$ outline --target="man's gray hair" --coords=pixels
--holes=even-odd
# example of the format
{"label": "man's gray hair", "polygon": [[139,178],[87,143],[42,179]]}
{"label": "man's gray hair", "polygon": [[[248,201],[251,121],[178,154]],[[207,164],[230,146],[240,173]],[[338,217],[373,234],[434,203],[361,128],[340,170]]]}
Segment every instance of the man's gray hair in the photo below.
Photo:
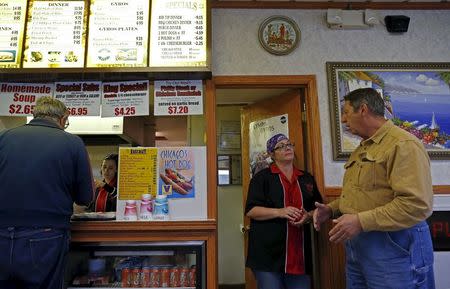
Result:
{"label": "man's gray hair", "polygon": [[358,110],[363,103],[367,105],[367,106],[371,112],[378,116],[384,116],[385,106],[384,101],[382,97],[375,89],[371,88],[363,88],[357,89],[352,91],[344,97],[344,101],[349,101],[350,105],[353,107],[354,111]]}
{"label": "man's gray hair", "polygon": [[43,96],[38,99],[34,108],[33,113],[33,118],[48,118],[59,119],[67,114],[67,107],[60,101],[50,96]]}

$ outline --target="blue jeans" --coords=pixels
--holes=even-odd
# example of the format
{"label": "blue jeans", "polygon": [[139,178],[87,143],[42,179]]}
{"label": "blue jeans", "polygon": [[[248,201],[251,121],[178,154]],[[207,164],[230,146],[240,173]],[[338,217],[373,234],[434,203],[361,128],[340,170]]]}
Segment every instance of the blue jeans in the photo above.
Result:
{"label": "blue jeans", "polygon": [[375,231],[369,232],[362,232],[352,239],[346,242],[346,267],[347,289],[435,289],[433,266],[433,250],[431,238],[428,226],[426,222],[422,222],[412,227],[398,231],[388,232]]}
{"label": "blue jeans", "polygon": [[0,288],[5,289],[25,289],[59,289],[63,288],[63,279],[67,253],[69,248],[70,232],[64,229],[36,228],[14,227],[0,228]]}
{"label": "blue jeans", "polygon": [[277,272],[268,272],[262,271],[252,270],[254,274],[257,281],[257,288],[260,289],[310,289],[310,285],[311,281],[309,275],[300,275],[288,274]]}

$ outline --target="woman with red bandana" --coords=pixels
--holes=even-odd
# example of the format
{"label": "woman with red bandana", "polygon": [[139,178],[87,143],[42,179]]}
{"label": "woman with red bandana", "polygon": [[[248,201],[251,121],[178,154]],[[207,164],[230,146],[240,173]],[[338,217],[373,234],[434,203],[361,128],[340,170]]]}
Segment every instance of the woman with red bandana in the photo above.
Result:
{"label": "woman with red bandana", "polygon": [[102,181],[95,181],[96,185],[96,192],[94,200],[89,206],[89,210],[96,212],[103,212],[116,211],[117,197],[117,182],[118,160],[118,154],[110,154],[103,159],[101,169]]}
{"label": "woman with red bandana", "polygon": [[312,257],[311,239],[309,226],[305,225],[311,221],[315,202],[322,199],[312,175],[295,167],[293,163],[294,159],[294,146],[284,134],[276,134],[267,141],[267,150],[273,161],[269,167],[260,171],[251,179],[246,203],[245,214],[251,219],[248,244],[248,252],[246,266],[252,269],[258,284],[258,289],[311,289]]}

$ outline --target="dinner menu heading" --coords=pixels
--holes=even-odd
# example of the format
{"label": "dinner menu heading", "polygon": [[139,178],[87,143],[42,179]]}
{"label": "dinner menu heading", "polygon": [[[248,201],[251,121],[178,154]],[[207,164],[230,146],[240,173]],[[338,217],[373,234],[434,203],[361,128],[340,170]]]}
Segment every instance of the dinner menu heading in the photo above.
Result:
{"label": "dinner menu heading", "polygon": [[208,36],[207,0],[68,0],[64,1],[46,0],[0,0],[0,67],[9,68],[93,68],[118,67],[190,68],[194,67],[207,68],[209,64],[207,50]]}

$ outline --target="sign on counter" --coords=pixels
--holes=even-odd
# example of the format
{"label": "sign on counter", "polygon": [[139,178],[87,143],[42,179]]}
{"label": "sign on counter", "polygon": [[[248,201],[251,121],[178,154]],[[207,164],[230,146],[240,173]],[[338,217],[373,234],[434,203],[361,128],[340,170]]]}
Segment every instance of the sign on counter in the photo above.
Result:
{"label": "sign on counter", "polygon": [[142,194],[150,194],[155,196],[157,191],[157,181],[156,177],[157,167],[157,148],[125,148],[121,147],[119,151],[119,160],[118,181],[119,191],[118,200],[140,200]]}
{"label": "sign on counter", "polygon": [[154,115],[199,115],[203,114],[203,88],[201,80],[175,80],[171,81],[167,80],[168,81],[154,81]]}
{"label": "sign on counter", "polygon": [[111,82],[106,82],[102,84],[102,107],[101,116],[104,117],[132,116],[149,115],[149,80],[143,80],[141,81]]}
{"label": "sign on counter", "polygon": [[22,51],[23,36],[25,20],[27,0],[0,0],[0,68],[19,68],[21,63]]}
{"label": "sign on counter", "polygon": [[178,1],[152,0],[151,19],[150,58],[150,67],[207,67],[207,62],[207,0],[184,0]]}
{"label": "sign on counter", "polygon": [[7,116],[31,116],[36,103],[37,99],[43,96],[52,96],[54,84],[28,83],[0,83],[0,115]]}
{"label": "sign on counter", "polygon": [[119,1],[113,0],[92,0],[90,10],[88,52],[87,67],[138,67],[147,66],[148,60],[148,49],[149,1],[123,0]]}
{"label": "sign on counter", "polygon": [[23,68],[37,67],[42,68],[49,67],[53,68],[62,67],[84,67],[84,46],[85,40],[84,33],[86,24],[84,20],[84,15],[85,1],[30,1],[29,11],[29,15],[26,34],[26,41]]}
{"label": "sign on counter", "polygon": [[64,103],[67,107],[71,116],[100,116],[101,86],[101,82],[55,82],[55,90],[54,97]]}

